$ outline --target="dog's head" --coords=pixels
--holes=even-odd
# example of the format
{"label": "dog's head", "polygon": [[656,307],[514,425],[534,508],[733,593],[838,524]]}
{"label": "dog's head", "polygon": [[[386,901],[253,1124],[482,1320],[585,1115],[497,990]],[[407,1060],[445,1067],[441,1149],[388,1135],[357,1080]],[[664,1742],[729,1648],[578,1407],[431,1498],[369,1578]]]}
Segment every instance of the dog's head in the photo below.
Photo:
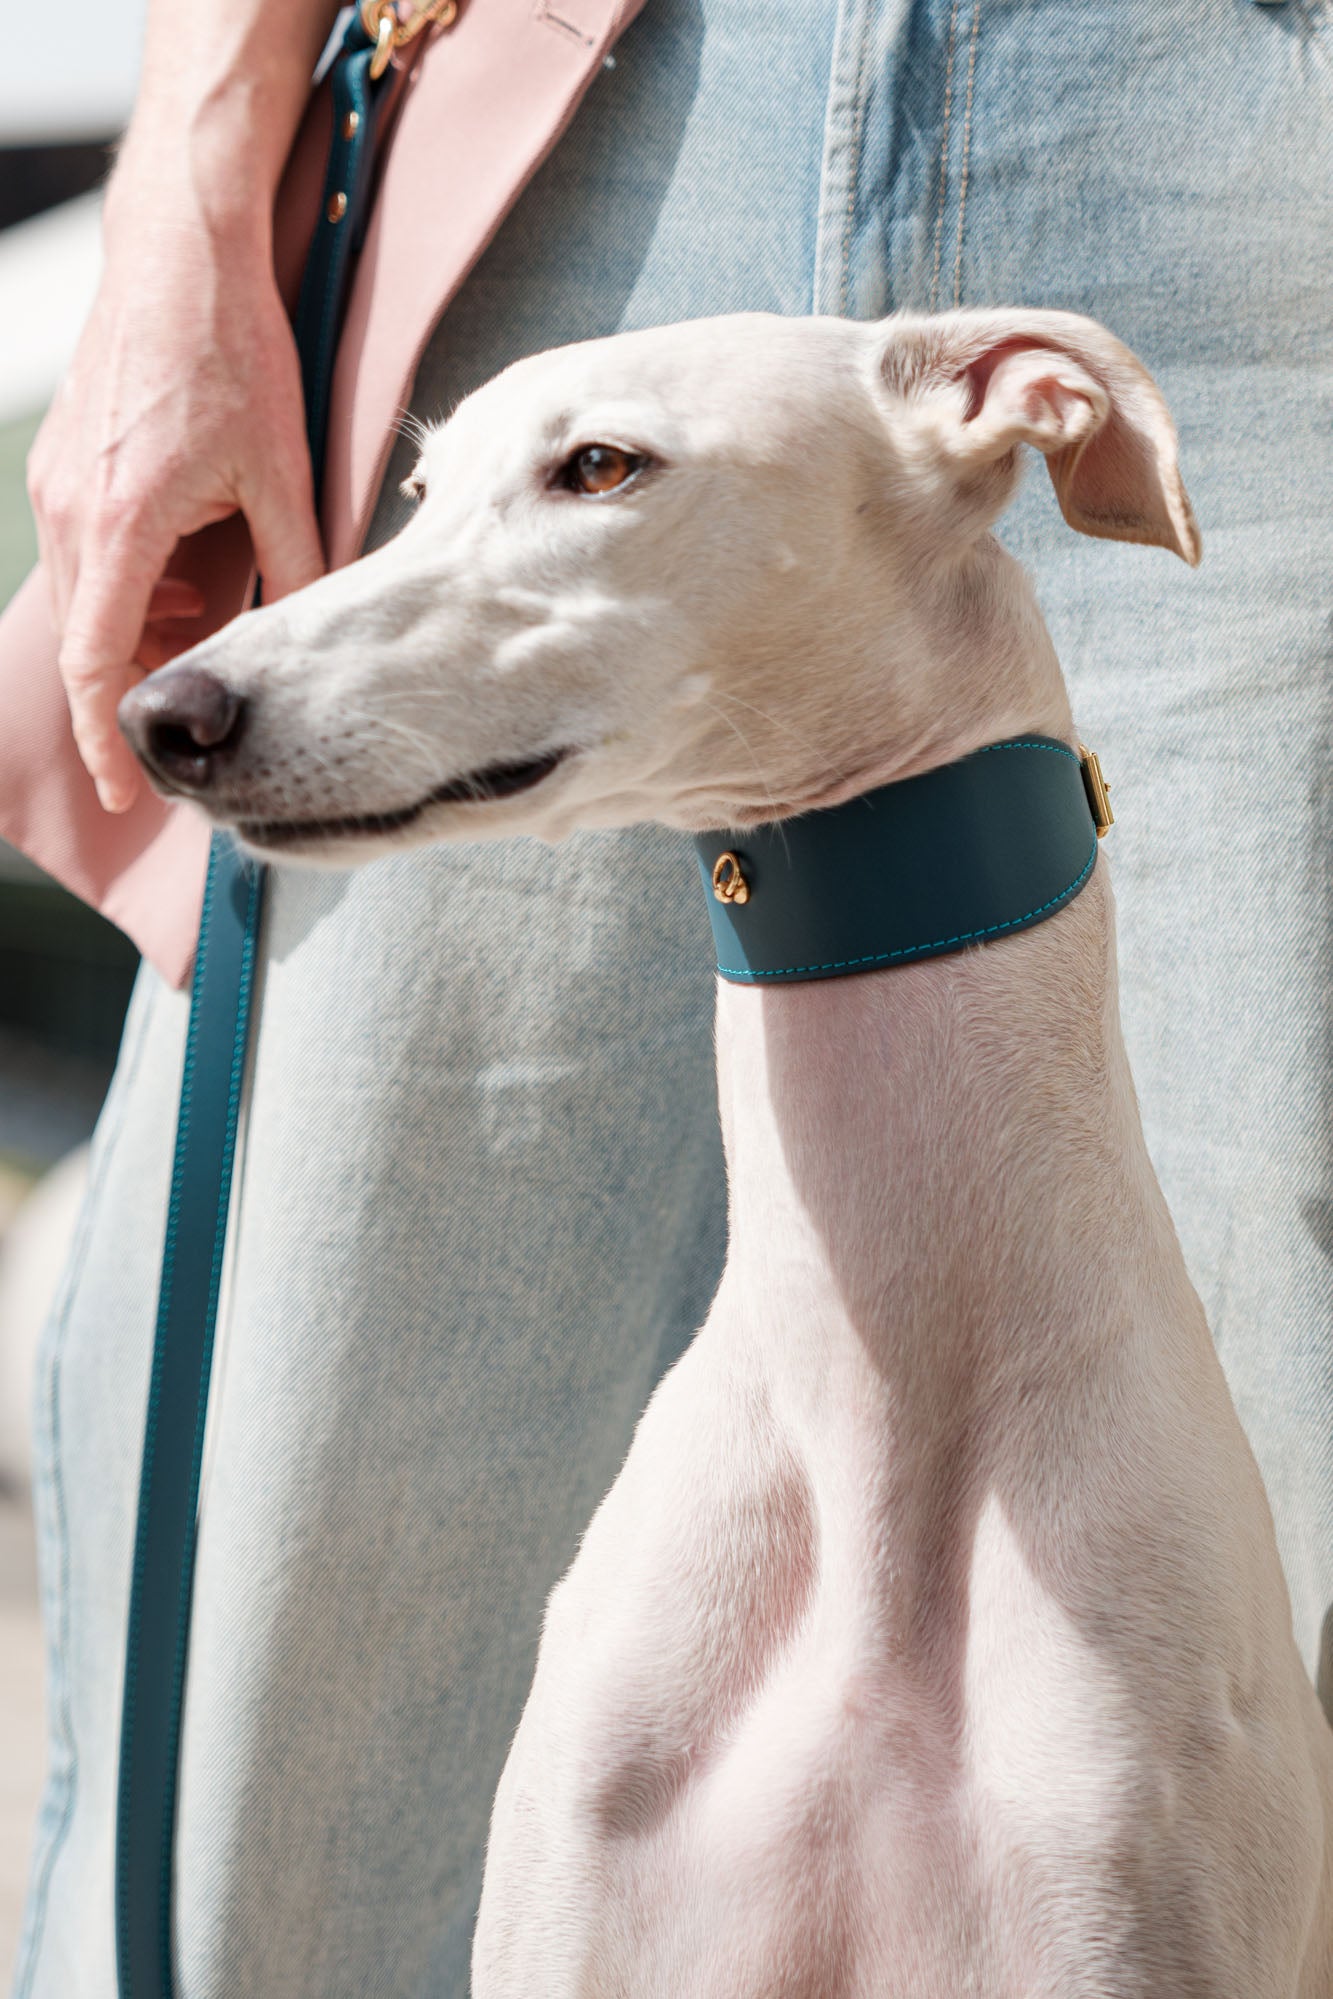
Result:
{"label": "dog's head", "polygon": [[750,823],[842,797],[945,755],[942,713],[978,728],[1037,725],[1044,717],[1022,712],[1024,657],[1043,643],[1018,573],[986,532],[1013,492],[1023,442],[1043,452],[1066,520],[1086,533],[1164,546],[1195,562],[1199,548],[1164,402],[1142,365],[1101,327],[1069,314],[993,310],[872,324],[752,316],[697,322],[563,349],[519,363],[478,392],[427,437],[409,485],[418,507],[385,548],[286,599],[242,616],[126,697],[121,724],[159,789],[189,796],[260,851],[342,864],[424,839],[530,832],[554,839],[574,828],[654,819],[690,829]]}

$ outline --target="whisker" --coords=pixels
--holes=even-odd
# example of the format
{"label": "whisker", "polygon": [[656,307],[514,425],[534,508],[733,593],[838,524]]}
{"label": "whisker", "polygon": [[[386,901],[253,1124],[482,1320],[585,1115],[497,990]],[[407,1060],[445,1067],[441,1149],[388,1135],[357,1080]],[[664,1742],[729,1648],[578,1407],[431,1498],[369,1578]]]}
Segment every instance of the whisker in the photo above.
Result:
{"label": "whisker", "polygon": [[705,695],[704,702],[732,732],[741,744],[751,762],[762,793],[766,799],[773,817],[778,818],[778,805],[764,781],[762,767],[750,743],[739,727],[713,700]]}
{"label": "whisker", "polygon": [[850,774],[841,769],[816,745],[810,742],[775,715],[727,689],[715,687],[712,692],[724,699],[744,706],[775,729],[784,734],[804,751],[811,753],[819,758],[836,782],[845,782]]}
{"label": "whisker", "polygon": [[392,426],[393,431],[406,442],[414,447],[419,455],[433,426],[428,423],[406,406],[400,406],[395,415]]}

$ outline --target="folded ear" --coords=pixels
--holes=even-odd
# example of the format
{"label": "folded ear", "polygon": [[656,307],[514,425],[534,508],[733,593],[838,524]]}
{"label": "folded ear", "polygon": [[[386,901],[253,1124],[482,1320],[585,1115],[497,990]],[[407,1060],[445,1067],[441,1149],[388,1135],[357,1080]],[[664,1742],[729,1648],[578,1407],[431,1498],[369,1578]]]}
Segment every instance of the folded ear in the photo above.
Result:
{"label": "folded ear", "polygon": [[925,430],[968,488],[989,468],[1012,466],[1015,446],[1027,442],[1043,453],[1063,513],[1070,525],[1090,535],[1166,547],[1192,565],[1201,559],[1201,538],[1178,470],[1176,433],[1164,400],[1151,377],[1132,352],[1093,320],[1068,313],[1001,309],[889,320],[882,328],[879,361],[882,384],[910,421]]}

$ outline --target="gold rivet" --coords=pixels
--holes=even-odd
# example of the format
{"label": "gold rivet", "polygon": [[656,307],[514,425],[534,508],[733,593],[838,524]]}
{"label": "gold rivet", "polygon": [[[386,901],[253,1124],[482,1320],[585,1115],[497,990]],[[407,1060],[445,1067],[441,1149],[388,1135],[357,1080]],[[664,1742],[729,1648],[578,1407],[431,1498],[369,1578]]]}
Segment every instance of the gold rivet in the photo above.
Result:
{"label": "gold rivet", "polygon": [[352,139],[358,130],[361,122],[359,112],[354,109],[349,109],[345,114],[341,126],[342,136],[346,141]]}
{"label": "gold rivet", "polygon": [[337,224],[344,218],[348,207],[348,199],[345,192],[340,191],[332,195],[328,203],[326,213],[328,221],[332,224]]}
{"label": "gold rivet", "polygon": [[720,903],[742,905],[749,901],[750,890],[742,869],[741,862],[735,853],[728,851],[720,855],[714,865],[711,878],[714,895]]}

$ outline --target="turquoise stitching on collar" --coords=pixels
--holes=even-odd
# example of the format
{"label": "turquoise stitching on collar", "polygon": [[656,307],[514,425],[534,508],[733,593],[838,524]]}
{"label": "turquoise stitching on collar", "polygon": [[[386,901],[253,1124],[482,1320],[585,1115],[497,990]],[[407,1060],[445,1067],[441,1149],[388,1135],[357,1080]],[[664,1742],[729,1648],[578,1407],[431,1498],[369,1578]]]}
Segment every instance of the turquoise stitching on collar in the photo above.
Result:
{"label": "turquoise stitching on collar", "polygon": [[[922,954],[944,954],[950,947],[967,943],[1033,922],[1073,896],[1083,885],[1096,862],[1098,848],[1095,842],[1089,858],[1078,876],[1060,894],[1021,916],[930,943],[922,943],[864,957],[818,964],[755,971],[718,966],[720,976],[740,981],[787,977],[854,969]],[[1043,745],[1029,745],[1024,747],[1047,747]]]}
{"label": "turquoise stitching on collar", "polygon": [[[988,942],[1049,918],[1079,892],[1093,872],[1097,851],[1096,825],[1079,754],[1060,740],[1027,735],[986,745],[967,756],[829,808],[749,829],[706,833],[695,840],[721,976],[739,984],[775,983],[867,973]],[[712,867],[726,854],[739,868],[749,893],[743,902],[719,902],[712,889]]]}
{"label": "turquoise stitching on collar", "polygon": [[1035,738],[1031,739],[1010,739],[982,746],[973,755],[985,755],[996,751],[1015,750],[1035,750],[1051,752],[1063,756],[1076,763],[1080,760],[1066,745],[1044,739]]}

